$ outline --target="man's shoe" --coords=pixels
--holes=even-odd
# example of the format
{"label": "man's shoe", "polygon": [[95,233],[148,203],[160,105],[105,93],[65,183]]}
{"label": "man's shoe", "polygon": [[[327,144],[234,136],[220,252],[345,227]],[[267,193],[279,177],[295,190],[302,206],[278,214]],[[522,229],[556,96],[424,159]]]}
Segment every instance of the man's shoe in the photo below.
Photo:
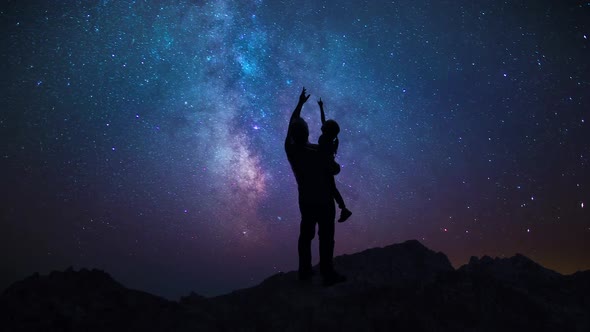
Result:
{"label": "man's shoe", "polygon": [[312,270],[300,270],[298,273],[298,279],[301,281],[306,281],[311,280],[314,274],[314,271]]}
{"label": "man's shoe", "polygon": [[336,284],[344,282],[348,279],[343,275],[337,273],[337,272],[333,272],[323,277],[323,286],[328,287]]}

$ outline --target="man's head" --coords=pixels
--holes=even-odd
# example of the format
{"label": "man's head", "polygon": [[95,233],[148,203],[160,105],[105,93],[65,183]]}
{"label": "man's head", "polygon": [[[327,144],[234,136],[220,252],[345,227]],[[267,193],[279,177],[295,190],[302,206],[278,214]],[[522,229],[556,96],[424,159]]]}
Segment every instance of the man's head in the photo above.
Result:
{"label": "man's head", "polygon": [[304,144],[308,142],[309,135],[309,131],[308,126],[305,120],[301,118],[295,118],[290,124],[291,129],[290,127],[291,134],[294,140],[295,144]]}
{"label": "man's head", "polygon": [[325,121],[321,128],[323,134],[332,139],[336,138],[340,131],[340,129],[338,123],[334,120],[328,119],[330,120]]}

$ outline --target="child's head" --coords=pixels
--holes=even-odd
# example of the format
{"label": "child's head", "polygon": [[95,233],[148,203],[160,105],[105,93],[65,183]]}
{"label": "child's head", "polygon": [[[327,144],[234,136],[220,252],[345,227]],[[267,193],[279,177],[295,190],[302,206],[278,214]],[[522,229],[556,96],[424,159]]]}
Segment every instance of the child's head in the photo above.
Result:
{"label": "child's head", "polygon": [[328,137],[333,139],[336,138],[340,131],[340,129],[338,123],[334,120],[329,119],[325,121],[321,128],[322,133]]}

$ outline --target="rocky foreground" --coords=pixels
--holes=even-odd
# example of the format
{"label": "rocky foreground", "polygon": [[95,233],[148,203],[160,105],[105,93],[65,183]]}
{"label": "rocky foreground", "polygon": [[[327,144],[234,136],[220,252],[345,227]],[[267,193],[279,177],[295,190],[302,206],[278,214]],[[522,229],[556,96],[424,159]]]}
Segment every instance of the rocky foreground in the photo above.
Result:
{"label": "rocky foreground", "polygon": [[96,270],[53,272],[46,276],[34,275],[10,286],[0,297],[0,330],[5,331],[376,331],[590,331],[590,270],[566,276],[544,268],[522,255],[502,259],[485,257],[480,259],[473,257],[467,265],[455,270],[445,255],[430,250],[417,241],[408,242],[337,257],[335,263],[337,269],[346,273],[349,281],[328,288],[322,287],[319,277],[308,283],[299,283],[295,272],[275,274],[257,286],[214,298],[207,298],[192,294],[174,302],[143,292],[125,288],[104,272]]}

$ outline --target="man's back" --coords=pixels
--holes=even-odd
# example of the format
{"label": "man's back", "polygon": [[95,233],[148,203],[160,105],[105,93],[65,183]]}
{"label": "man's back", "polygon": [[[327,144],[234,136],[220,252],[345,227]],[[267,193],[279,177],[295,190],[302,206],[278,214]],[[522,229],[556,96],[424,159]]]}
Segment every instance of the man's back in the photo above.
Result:
{"label": "man's back", "polygon": [[331,195],[327,181],[329,179],[325,163],[318,149],[318,145],[308,143],[306,144],[289,144],[285,145],[285,150],[298,185],[299,199],[309,202],[324,202],[330,199]]}

